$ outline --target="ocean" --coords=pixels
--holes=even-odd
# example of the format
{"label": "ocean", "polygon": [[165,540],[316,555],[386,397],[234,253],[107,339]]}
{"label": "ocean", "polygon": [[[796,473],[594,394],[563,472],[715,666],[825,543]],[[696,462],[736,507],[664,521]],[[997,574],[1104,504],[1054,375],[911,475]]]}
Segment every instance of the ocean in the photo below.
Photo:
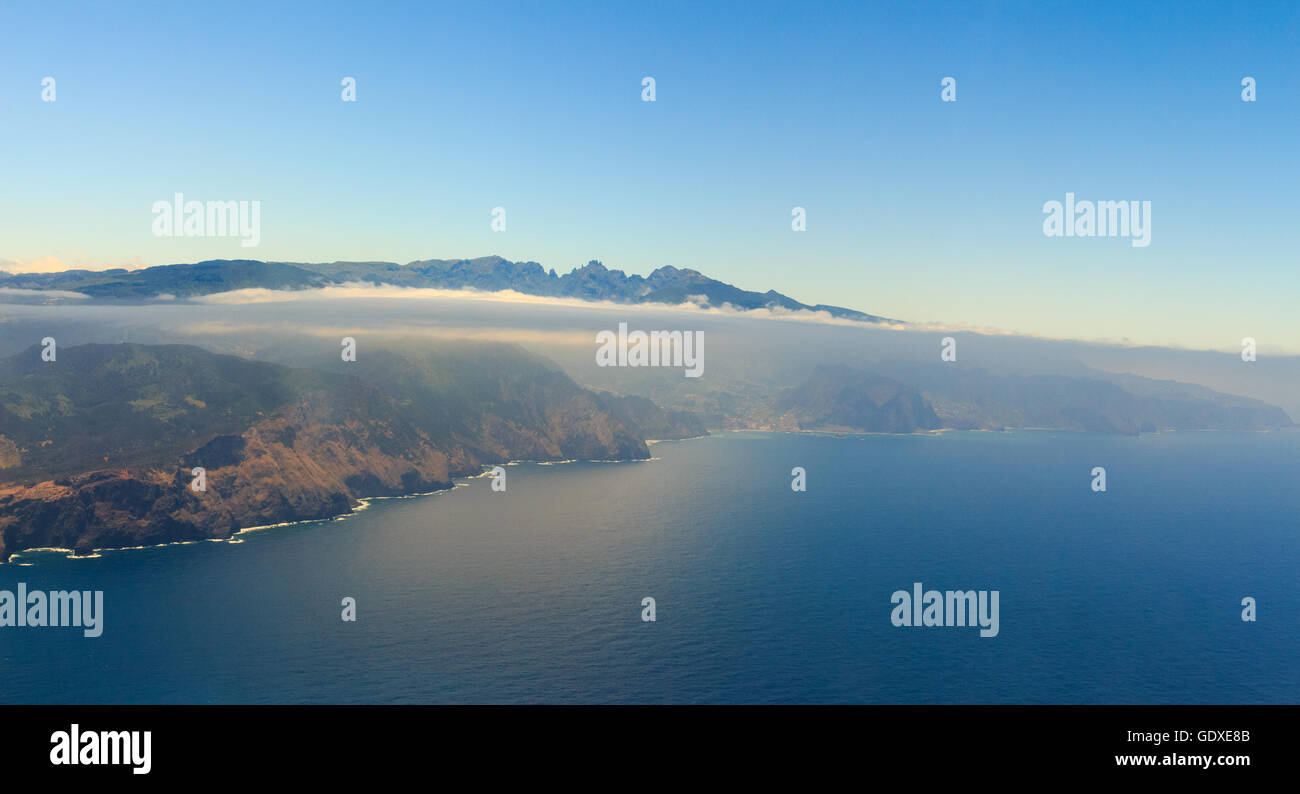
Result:
{"label": "ocean", "polygon": [[[56,552],[29,553],[0,568],[0,590],[103,590],[103,636],[88,638],[77,628],[0,627],[0,702],[17,703],[1289,703],[1300,702],[1300,434],[1168,433],[1129,437],[1045,431],[902,436],[732,433],[652,445],[650,462],[509,465],[504,493],[480,477],[438,494],[375,501],[350,517],[244,532],[237,540],[106,552],[84,560]],[[999,591],[999,633],[987,638],[972,626],[894,626],[891,594],[919,583],[927,590]],[[792,491],[793,467],[806,469],[807,491]],[[1095,466],[1106,467],[1106,492],[1091,489]],[[356,599],[356,621],[341,620],[344,597]],[[1256,600],[1257,620],[1241,620],[1246,597]],[[641,620],[646,597],[655,599],[655,621]]]}

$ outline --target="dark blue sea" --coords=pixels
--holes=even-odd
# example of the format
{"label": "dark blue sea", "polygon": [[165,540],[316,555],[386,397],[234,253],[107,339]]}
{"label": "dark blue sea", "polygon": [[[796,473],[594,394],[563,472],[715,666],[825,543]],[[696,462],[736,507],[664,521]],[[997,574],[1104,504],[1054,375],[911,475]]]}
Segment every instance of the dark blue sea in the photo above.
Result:
{"label": "dark blue sea", "polygon": [[[0,628],[0,701],[8,703],[1296,703],[1300,689],[1300,434],[1176,433],[1133,437],[1024,431],[926,436],[831,436],[736,433],[653,445],[651,462],[510,465],[503,494],[480,477],[443,494],[375,501],[352,517],[246,532],[238,540],[110,552],[84,560],[53,552],[27,554],[0,568],[0,589],[104,590],[103,635],[89,639],[73,628]],[[999,634],[989,638],[970,627],[894,627],[890,594],[916,583],[939,590],[998,590]],[[1091,490],[1093,466],[1107,468],[1107,492]],[[791,491],[791,468],[807,470],[807,492]],[[343,597],[356,598],[357,621],[341,621]],[[641,621],[643,597],[656,599],[656,621]],[[1257,599],[1257,621],[1242,621],[1244,597]]]}

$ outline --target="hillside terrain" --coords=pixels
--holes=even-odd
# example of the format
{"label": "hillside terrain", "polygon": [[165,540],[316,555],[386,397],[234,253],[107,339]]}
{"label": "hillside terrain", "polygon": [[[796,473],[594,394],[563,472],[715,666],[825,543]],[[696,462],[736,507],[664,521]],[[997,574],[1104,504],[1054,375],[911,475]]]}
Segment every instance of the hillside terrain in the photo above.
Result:
{"label": "hillside terrain", "polygon": [[[78,550],[224,537],[249,526],[328,517],[347,512],[363,498],[450,488],[453,478],[480,473],[484,466],[516,460],[648,459],[644,433],[651,430],[658,437],[682,437],[703,431],[694,418],[662,412],[651,403],[589,392],[544,361],[509,345],[471,344],[401,352],[375,350],[333,371],[250,361],[184,345],[93,344],[60,349],[55,362],[44,362],[37,346],[0,363],[0,558],[25,548],[56,547]],[[206,491],[191,488],[194,467],[205,469]]]}

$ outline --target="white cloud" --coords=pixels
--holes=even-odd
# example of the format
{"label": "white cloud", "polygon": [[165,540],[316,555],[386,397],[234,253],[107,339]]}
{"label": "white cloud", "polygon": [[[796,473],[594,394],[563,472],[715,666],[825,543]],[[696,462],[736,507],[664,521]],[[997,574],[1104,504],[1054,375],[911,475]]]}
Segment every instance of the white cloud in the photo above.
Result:
{"label": "white cloud", "polygon": [[531,295],[508,290],[494,292],[407,287],[358,283],[347,283],[319,288],[297,290],[244,289],[191,298],[194,302],[212,305],[226,305],[341,300],[364,298],[419,300],[450,299],[501,304],[522,304],[602,311],[657,313],[674,312],[760,319],[775,319],[857,327],[906,328],[903,324],[878,323],[872,324],[834,317],[827,311],[797,310],[776,307],[757,309],[742,309],[725,302],[722,306],[702,306],[689,300],[680,304],[649,303],[629,304],[606,301],[590,301],[582,299]]}
{"label": "white cloud", "polygon": [[0,287],[0,295],[9,295],[21,297],[63,298],[68,299],[89,299],[90,296],[77,292],[60,290],[35,290],[5,287]]}

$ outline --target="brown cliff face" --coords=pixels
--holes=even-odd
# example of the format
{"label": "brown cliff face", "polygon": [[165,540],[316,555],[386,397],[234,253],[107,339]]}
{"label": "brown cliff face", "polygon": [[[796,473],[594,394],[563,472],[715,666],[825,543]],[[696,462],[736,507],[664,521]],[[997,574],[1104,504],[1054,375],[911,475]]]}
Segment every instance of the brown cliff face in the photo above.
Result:
{"label": "brown cliff face", "polygon": [[[450,486],[452,475],[467,473],[470,465],[461,452],[459,461],[436,449],[416,431],[401,439],[396,430],[378,421],[350,420],[338,426],[313,422],[313,408],[297,404],[276,417],[258,423],[238,436],[219,436],[184,457],[183,465],[170,469],[96,471],[32,485],[0,488],[0,554],[33,547],[73,548],[81,554],[91,549],[155,544],[179,540],[229,537],[239,529],[281,522],[326,518],[348,512],[362,497],[431,491]],[[193,467],[204,468],[205,491],[197,492],[191,488]]]}
{"label": "brown cliff face", "polygon": [[[226,538],[243,528],[336,516],[350,511],[362,498],[426,492],[450,487],[454,477],[480,472],[484,466],[514,460],[625,459],[650,457],[643,440],[620,420],[601,409],[593,395],[552,370],[543,368],[530,373],[513,371],[483,381],[471,399],[459,399],[454,385],[443,379],[438,394],[409,389],[396,397],[360,378],[299,377],[306,386],[282,389],[294,398],[270,412],[252,411],[240,432],[226,432],[240,417],[229,410],[212,423],[224,432],[201,433],[202,417],[186,412],[184,442],[176,434],[160,433],[162,447],[172,445],[171,463],[154,463],[166,449],[131,450],[143,464],[97,468],[92,462],[117,459],[124,444],[118,429],[110,450],[85,442],[86,470],[67,475],[70,457],[46,451],[61,473],[44,479],[29,467],[9,468],[10,482],[0,479],[0,561],[25,548],[71,548],[77,552],[211,538]],[[0,430],[29,440],[48,435],[52,444],[60,443],[60,421],[39,412],[40,399],[19,400],[12,383],[0,383],[0,401],[39,406],[22,418],[0,406]],[[174,422],[171,394],[183,394],[205,410],[221,404],[192,377],[172,372],[173,385],[143,384],[151,396],[146,409],[163,411],[161,423]],[[30,377],[95,378],[95,361],[110,369],[120,366],[123,355],[139,358],[141,346],[122,345],[120,351],[98,351],[79,373],[37,370]],[[116,414],[104,406],[132,400],[133,394],[100,393],[94,398],[45,400],[65,411]],[[65,395],[69,390],[56,383],[44,383],[27,393]],[[227,358],[184,347],[189,363]],[[197,492],[191,488],[196,467],[204,468],[205,490]],[[279,368],[290,381],[300,371]],[[11,459],[24,449],[17,441]],[[259,369],[262,386],[268,374]]]}

